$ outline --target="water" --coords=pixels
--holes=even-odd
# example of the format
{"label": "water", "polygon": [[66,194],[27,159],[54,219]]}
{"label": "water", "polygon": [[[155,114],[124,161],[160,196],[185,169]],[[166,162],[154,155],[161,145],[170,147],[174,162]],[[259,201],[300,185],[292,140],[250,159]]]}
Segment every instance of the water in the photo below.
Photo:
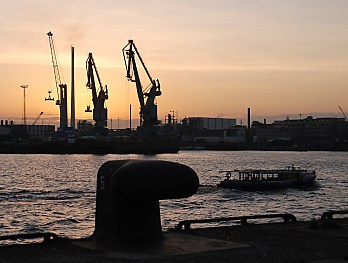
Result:
{"label": "water", "polygon": [[[331,209],[348,209],[348,153],[336,152],[262,152],[246,151],[236,152],[200,151],[180,151],[180,154],[166,154],[150,156],[138,155],[0,155],[0,235],[46,231],[50,231],[62,236],[72,238],[78,238],[90,236],[94,230],[96,175],[100,166],[106,161],[121,159],[146,159],[167,160],[183,163],[193,168],[199,176],[201,186],[195,195],[187,199],[166,200],[160,201],[162,224],[164,230],[173,227],[181,220],[270,213],[292,213],[300,220],[310,220],[314,218],[319,218],[322,213]],[[222,175],[217,172],[224,169],[249,168],[262,168],[269,169],[282,168],[292,164],[316,170],[318,178],[316,186],[306,190],[291,189],[269,192],[244,192],[236,190],[221,189],[216,187]]]}

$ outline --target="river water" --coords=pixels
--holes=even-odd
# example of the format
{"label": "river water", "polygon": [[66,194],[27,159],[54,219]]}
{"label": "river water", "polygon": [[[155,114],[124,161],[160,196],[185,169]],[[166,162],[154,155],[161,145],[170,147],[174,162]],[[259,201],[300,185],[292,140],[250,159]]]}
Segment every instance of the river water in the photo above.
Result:
{"label": "river water", "polygon": [[[188,165],[195,170],[200,180],[200,187],[195,195],[186,199],[164,200],[160,202],[162,226],[165,230],[175,226],[180,220],[274,213],[292,213],[300,220],[318,219],[323,212],[334,209],[348,209],[348,152],[287,152],[241,151],[222,152],[216,151],[181,151],[177,154],[165,154],[149,156],[139,155],[0,155],[0,236],[12,234],[50,231],[64,237],[75,238],[87,237],[93,233],[95,216],[96,176],[99,168],[105,161],[125,159],[164,160],[177,162]],[[292,164],[317,171],[317,182],[315,186],[307,190],[290,189],[268,192],[246,192],[217,188],[216,184],[222,179],[222,175],[217,172],[221,170],[242,168],[272,169],[283,168]]]}

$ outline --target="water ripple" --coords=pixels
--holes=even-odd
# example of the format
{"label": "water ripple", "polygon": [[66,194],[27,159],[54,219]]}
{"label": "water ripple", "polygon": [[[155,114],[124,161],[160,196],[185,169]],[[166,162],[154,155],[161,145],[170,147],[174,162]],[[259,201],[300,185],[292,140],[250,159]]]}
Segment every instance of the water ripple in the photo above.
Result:
{"label": "water ripple", "polygon": [[[136,159],[176,161],[190,166],[196,171],[200,181],[200,187],[195,195],[186,199],[160,200],[162,225],[165,230],[172,227],[182,220],[223,217],[270,213],[292,213],[300,220],[309,220],[320,217],[323,212],[332,209],[348,209],[348,202],[348,153],[330,152],[257,152],[249,151],[237,152],[191,151],[182,151],[178,154],[169,154],[148,156],[136,155],[0,155],[0,208],[3,215],[0,219],[0,235],[30,232],[50,231],[62,236],[73,238],[85,237],[93,234],[95,218],[96,176],[99,168],[105,161],[120,159]],[[221,180],[221,176],[217,171],[227,169],[259,168],[270,169],[280,168],[293,164],[316,170],[318,178],[315,186],[304,190],[290,189],[268,192],[248,192],[216,188],[217,183]],[[230,223],[222,222],[217,225],[224,225]]]}

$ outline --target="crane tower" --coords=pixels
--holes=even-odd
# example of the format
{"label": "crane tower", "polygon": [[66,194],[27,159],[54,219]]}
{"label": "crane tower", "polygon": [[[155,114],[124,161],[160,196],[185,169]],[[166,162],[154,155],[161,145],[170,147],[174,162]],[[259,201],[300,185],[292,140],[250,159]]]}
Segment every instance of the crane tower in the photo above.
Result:
{"label": "crane tower", "polygon": [[[107,109],[105,106],[105,102],[108,98],[108,90],[107,86],[103,87],[102,83],[93,58],[92,54],[90,52],[86,62],[87,78],[87,87],[91,89],[92,93],[92,99],[94,108],[93,109],[93,119],[95,122],[95,127],[103,127],[107,126]],[[99,86],[98,93],[95,82],[94,72],[98,80]],[[87,106],[86,112],[91,112],[89,106]]]}
{"label": "crane tower", "polygon": [[68,127],[67,101],[67,85],[62,83],[59,70],[60,68],[58,64],[53,38],[53,34],[50,30],[47,34],[49,38],[49,42],[53,67],[53,68],[58,99],[57,98],[56,103],[60,108],[60,129],[64,129]]}

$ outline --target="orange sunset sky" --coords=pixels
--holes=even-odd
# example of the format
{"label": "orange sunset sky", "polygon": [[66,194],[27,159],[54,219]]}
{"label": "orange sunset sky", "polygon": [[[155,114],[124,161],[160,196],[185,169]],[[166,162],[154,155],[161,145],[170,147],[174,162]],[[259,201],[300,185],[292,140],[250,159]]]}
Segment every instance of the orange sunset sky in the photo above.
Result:
{"label": "orange sunset sky", "polygon": [[[132,104],[134,118],[138,118],[139,104],[134,83],[128,83],[121,50],[127,43],[128,39],[133,39],[152,77],[161,81],[162,96],[157,99],[159,118],[163,120],[168,111],[176,110],[179,118],[194,116],[236,118],[245,121],[246,109],[250,106],[253,117],[260,119],[283,115],[296,116],[310,114],[315,116],[341,117],[338,104],[348,113],[348,0],[228,0],[154,1],[77,0],[73,1],[29,0],[2,0],[0,4],[0,92],[0,118],[5,119],[16,119],[20,123],[23,110],[23,90],[19,87],[27,83],[26,114],[30,123],[43,110],[42,123],[52,124],[53,119],[59,116],[59,108],[55,104],[44,100],[48,90],[52,90],[52,96],[57,98],[47,32],[52,30],[64,80],[70,89],[70,47],[75,46],[75,61],[76,119],[91,119],[91,113],[84,113],[87,104],[92,105],[90,90],[86,89],[86,79],[85,63],[88,53],[92,52],[103,83],[109,86],[109,98],[107,104],[109,119],[127,119],[129,114],[129,104]],[[148,85],[148,80],[143,78],[143,85]]]}

